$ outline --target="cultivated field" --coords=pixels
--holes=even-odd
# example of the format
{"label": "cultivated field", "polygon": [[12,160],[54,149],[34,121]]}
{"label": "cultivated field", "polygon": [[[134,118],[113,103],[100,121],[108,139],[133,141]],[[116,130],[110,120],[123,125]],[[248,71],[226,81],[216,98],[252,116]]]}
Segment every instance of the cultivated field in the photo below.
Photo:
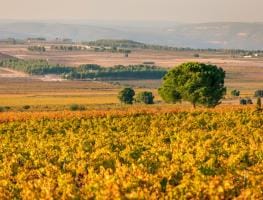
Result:
{"label": "cultivated field", "polygon": [[[233,98],[227,95],[222,104],[213,109],[199,108],[195,109],[188,103],[173,105],[163,103],[157,92],[162,80],[128,80],[103,82],[99,81],[81,81],[63,80],[56,76],[33,76],[0,67],[0,199],[179,199],[183,197],[187,199],[261,199],[263,195],[263,124],[262,111],[254,106],[238,106],[240,98]],[[227,72],[226,85],[229,90],[233,88],[241,90],[241,96],[253,96],[254,90],[263,88],[263,59],[236,59],[221,55],[202,53],[200,58],[194,60],[191,52],[145,51],[135,51],[126,59],[122,54],[114,53],[76,52],[57,52],[35,53],[27,51],[25,46],[0,46],[0,51],[23,59],[46,59],[50,62],[76,66],[80,64],[93,63],[108,66],[119,64],[140,64],[146,61],[154,61],[158,66],[171,67],[186,61],[197,61],[215,64],[224,68]],[[156,105],[123,105],[118,102],[117,93],[125,86],[134,86],[136,92],[148,90],[153,92]],[[68,111],[73,103],[84,107],[85,111]]]}
{"label": "cultivated field", "polygon": [[82,104],[86,105],[101,104],[109,104],[118,103],[117,95],[119,88],[111,84],[99,82],[89,81],[44,81],[34,78],[17,77],[15,78],[0,78],[0,105],[5,106],[17,107],[25,105],[36,106],[42,109],[58,109],[57,106],[62,108],[59,109],[64,109],[63,106],[67,106],[71,104]]}
{"label": "cultivated field", "polygon": [[245,199],[261,199],[263,194],[263,156],[262,117],[261,113],[255,112],[253,108],[221,107],[212,110],[198,109],[193,111],[179,107],[128,107],[124,109],[114,109],[109,111],[65,112],[17,113],[0,114],[0,137],[1,141],[0,164],[0,199],[86,199],[179,199],[183,197],[190,199]]}

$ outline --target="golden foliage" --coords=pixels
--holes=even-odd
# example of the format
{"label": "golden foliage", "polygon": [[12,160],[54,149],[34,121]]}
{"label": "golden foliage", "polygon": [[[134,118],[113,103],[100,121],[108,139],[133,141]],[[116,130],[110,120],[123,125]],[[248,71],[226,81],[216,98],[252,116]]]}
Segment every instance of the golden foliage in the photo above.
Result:
{"label": "golden foliage", "polygon": [[107,111],[65,112],[19,113],[0,113],[0,121],[0,199],[7,199],[102,199],[254,199],[260,199],[263,195],[263,120],[262,113],[254,112],[251,108],[243,109],[239,107],[223,107],[212,110],[204,109],[195,110],[174,108],[169,110],[157,108],[128,107],[124,109]]}

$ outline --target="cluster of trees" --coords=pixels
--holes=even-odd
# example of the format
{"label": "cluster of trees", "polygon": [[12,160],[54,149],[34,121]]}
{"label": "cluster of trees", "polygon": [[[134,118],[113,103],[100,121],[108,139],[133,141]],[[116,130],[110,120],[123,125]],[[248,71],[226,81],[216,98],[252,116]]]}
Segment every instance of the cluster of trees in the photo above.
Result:
{"label": "cluster of trees", "polygon": [[29,46],[28,49],[29,51],[40,52],[45,52],[46,50],[47,49],[43,46]]}
{"label": "cluster of trees", "polygon": [[[223,69],[218,67],[214,65],[209,65],[201,63],[189,62],[190,63],[185,63],[171,70],[164,76],[162,85],[159,89],[159,93],[165,102],[174,103],[181,102],[182,100],[190,102],[193,106],[200,105],[207,107],[214,107],[219,104],[221,99],[223,98],[226,93],[226,87],[224,86],[225,72]],[[263,90],[256,90],[255,93],[255,97],[257,97],[257,110],[261,110],[261,97],[263,97]],[[240,104],[243,105],[253,104],[252,98],[246,97],[248,98],[240,98]],[[240,91],[235,89],[231,91],[231,96],[240,96]]]}
{"label": "cluster of trees", "polygon": [[[190,102],[195,108],[198,104],[209,108],[214,107],[221,103],[220,101],[226,93],[226,87],[224,86],[225,72],[223,69],[218,67],[214,65],[209,65],[201,63],[189,62],[178,66],[171,70],[164,76],[162,85],[158,91],[163,100],[168,103],[174,103],[181,102],[182,100]],[[119,92],[118,97],[121,102],[127,104],[131,104],[134,102],[141,102],[147,104],[152,104],[154,98],[151,92],[142,92],[136,95],[134,99],[135,93],[132,88],[125,88]]]}
{"label": "cluster of trees", "polygon": [[52,44],[51,49],[59,51],[85,51],[88,49],[85,47],[73,45],[53,45]]}
{"label": "cluster of trees", "polygon": [[160,79],[166,74],[167,70],[156,66],[142,65],[132,65],[126,66],[120,65],[112,67],[104,67],[94,64],[82,65],[78,67],[70,67],[58,65],[53,65],[49,64],[46,60],[28,60],[13,59],[0,62],[0,66],[11,68],[15,70],[22,71],[34,75],[57,74],[61,76],[66,79],[113,79],[117,80],[124,79]]}
{"label": "cluster of trees", "polygon": [[256,91],[255,92],[255,97],[263,97],[263,90],[258,90]]}
{"label": "cluster of trees", "polygon": [[235,89],[231,91],[231,95],[236,97],[240,96],[240,91]]}
{"label": "cluster of trees", "polygon": [[32,75],[36,75],[55,74],[59,74],[68,73],[75,69],[72,67],[67,67],[59,65],[50,65],[47,61],[43,60],[26,60],[14,59],[12,59],[10,60],[1,61],[0,63],[0,66],[7,67],[18,71],[22,71]]}
{"label": "cluster of trees", "polygon": [[[263,97],[263,90],[256,90],[254,96],[255,97],[257,97],[256,102],[256,109],[259,110],[257,111],[262,110],[261,98]],[[239,99],[240,105],[249,105],[253,104],[253,100],[249,97],[244,97],[246,98],[241,98]],[[236,89],[235,89],[231,91],[231,95],[235,97],[239,97],[240,95],[240,91]]]}
{"label": "cluster of trees", "polygon": [[253,102],[251,98],[247,97],[245,98],[241,98],[240,101],[241,106],[242,105],[246,105],[253,104]]}
{"label": "cluster of trees", "polygon": [[144,48],[146,45],[142,43],[133,41],[131,40],[112,40],[102,39],[100,40],[87,42],[83,42],[84,45],[95,46],[104,47],[121,48]]}
{"label": "cluster of trees", "polygon": [[34,37],[36,38],[32,37],[31,38],[27,38],[27,41],[40,41],[44,42],[47,41],[46,38],[42,37]]}
{"label": "cluster of trees", "polygon": [[146,65],[131,65],[127,66],[119,65],[112,67],[102,67],[98,65],[81,65],[80,67],[76,68],[68,73],[63,74],[64,79],[113,79],[117,80],[126,79],[161,79],[167,72],[167,70],[159,67]]}
{"label": "cluster of trees", "polygon": [[[83,42],[83,44],[91,46],[93,46],[104,48],[105,52],[107,49],[104,47],[110,47],[111,49],[124,48],[128,49],[126,48],[135,49],[133,48],[142,49],[160,50],[173,51],[189,51],[204,52],[208,51],[210,52],[225,53],[227,54],[240,56],[253,55],[257,54],[259,55],[263,55],[263,51],[261,50],[252,50],[232,49],[214,49],[210,48],[202,49],[197,49],[186,47],[174,47],[162,45],[156,45],[146,44],[130,40],[110,40],[104,39],[102,40],[93,41],[87,42]],[[193,55],[195,57],[200,55],[197,53]],[[99,51],[99,49],[101,50],[102,49],[98,48]]]}
{"label": "cluster of trees", "polygon": [[153,92],[146,91],[140,92],[137,94],[135,94],[135,91],[131,88],[124,88],[124,89],[120,91],[118,95],[118,99],[119,99],[121,103],[128,104],[133,104],[134,102],[138,103],[149,104],[153,104],[154,102],[154,97],[152,93]]}

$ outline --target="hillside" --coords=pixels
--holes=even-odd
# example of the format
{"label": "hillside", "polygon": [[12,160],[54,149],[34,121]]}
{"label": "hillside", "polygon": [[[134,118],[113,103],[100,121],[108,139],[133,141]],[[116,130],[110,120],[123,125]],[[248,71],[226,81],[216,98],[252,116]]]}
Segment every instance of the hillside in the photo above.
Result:
{"label": "hillside", "polygon": [[263,43],[263,23],[239,23],[235,22],[221,23],[207,23],[191,24],[163,23],[164,24],[156,23],[135,24],[129,22],[120,24],[100,23],[73,24],[42,22],[33,22],[35,23],[27,22],[0,22],[0,39],[4,39],[12,37],[20,39],[30,37],[45,37],[50,39],[59,38],[71,38],[78,41],[89,41],[107,38],[112,39],[124,39],[133,40],[145,43],[183,47],[202,48],[212,48],[257,49],[262,49]]}

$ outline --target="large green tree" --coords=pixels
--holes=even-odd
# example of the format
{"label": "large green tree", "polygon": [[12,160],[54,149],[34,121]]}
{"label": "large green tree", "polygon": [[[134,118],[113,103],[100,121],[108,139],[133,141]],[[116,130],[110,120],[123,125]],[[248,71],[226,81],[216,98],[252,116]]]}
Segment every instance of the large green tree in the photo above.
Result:
{"label": "large green tree", "polygon": [[180,65],[169,71],[165,76],[161,88],[159,88],[159,93],[163,100],[169,103],[174,103],[179,102],[183,100],[192,103],[193,106],[200,105],[207,107],[214,107],[220,103],[220,101],[226,93],[226,89],[224,85],[225,73],[223,69],[213,65],[206,64],[194,62],[188,62]]}

